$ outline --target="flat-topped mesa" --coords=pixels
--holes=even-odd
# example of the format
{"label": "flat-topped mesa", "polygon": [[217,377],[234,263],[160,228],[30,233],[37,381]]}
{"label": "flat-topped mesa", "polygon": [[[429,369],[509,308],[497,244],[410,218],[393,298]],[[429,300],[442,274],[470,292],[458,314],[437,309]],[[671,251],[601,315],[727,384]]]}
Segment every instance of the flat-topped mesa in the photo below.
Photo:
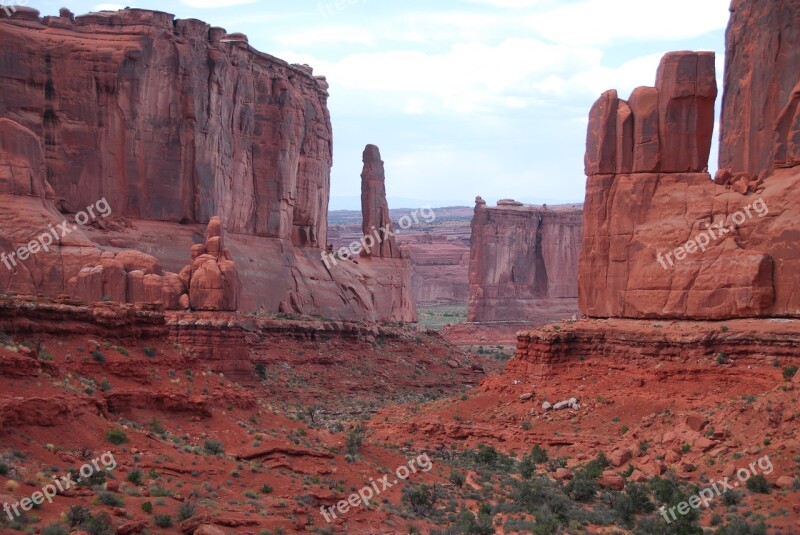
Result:
{"label": "flat-topped mesa", "polygon": [[662,58],[657,74],[655,87],[640,87],[634,90],[628,102],[619,98],[615,89],[604,93],[591,109],[586,143],[585,170],[587,175],[665,172],[669,173],[688,172],[706,172],[714,125],[714,104],[717,94],[715,71],[715,56],[713,52],[671,52]]}
{"label": "flat-topped mesa", "polygon": [[572,316],[577,312],[577,273],[582,231],[582,209],[578,206],[531,206],[509,199],[499,201],[497,207],[488,207],[483,198],[477,197],[472,226],[470,255],[468,320],[476,322],[534,322],[543,323]]}
{"label": "flat-topped mesa", "polygon": [[362,228],[364,237],[379,235],[374,246],[362,250],[361,255],[384,258],[402,258],[402,254],[393,234],[393,227],[386,196],[384,162],[382,161],[379,148],[374,145],[367,145],[363,153],[362,190],[361,198],[363,223]]}

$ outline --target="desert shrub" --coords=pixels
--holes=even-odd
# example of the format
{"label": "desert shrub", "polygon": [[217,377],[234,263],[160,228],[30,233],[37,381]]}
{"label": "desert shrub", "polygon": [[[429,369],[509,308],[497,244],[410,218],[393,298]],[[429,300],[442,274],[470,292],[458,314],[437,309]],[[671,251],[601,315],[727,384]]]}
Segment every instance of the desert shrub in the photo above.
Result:
{"label": "desert shrub", "polygon": [[770,494],[770,485],[768,481],[761,475],[756,475],[747,480],[746,485],[748,489],[752,492],[764,494]]}
{"label": "desert shrub", "polygon": [[94,361],[98,362],[99,363],[104,363],[106,359],[105,358],[104,354],[98,349],[93,351],[92,351],[91,355]]}
{"label": "desert shrub", "polygon": [[10,471],[10,467],[8,465],[4,463],[0,463],[0,476],[7,476]]}
{"label": "desert shrub", "polygon": [[180,504],[178,511],[178,517],[181,522],[189,519],[195,516],[197,511],[196,504],[192,501],[187,501]]}
{"label": "desert shrub", "polygon": [[453,470],[450,475],[450,482],[454,484],[454,485],[458,487],[462,487],[465,483],[466,478],[464,473]]}
{"label": "desert shrub", "polygon": [[143,482],[141,469],[134,469],[129,473],[127,477],[127,481],[137,486],[141,486]]}
{"label": "desert shrub", "polygon": [[150,486],[150,495],[153,497],[171,497],[174,493],[170,490],[163,487],[156,485]]}
{"label": "desert shrub", "polygon": [[153,506],[151,502],[150,501],[146,501],[141,504],[141,508],[145,513],[150,514],[151,514],[153,510]]}
{"label": "desert shrub", "polygon": [[171,515],[165,514],[155,515],[155,522],[156,526],[163,528],[169,528],[173,526],[173,521]]}
{"label": "desert shrub", "polygon": [[584,472],[578,472],[569,483],[566,485],[565,490],[570,497],[575,500],[581,502],[589,502],[593,500],[599,488],[599,486],[595,479],[590,477]]}
{"label": "desert shrub", "polygon": [[740,492],[733,490],[727,492],[723,494],[722,499],[723,497],[723,503],[727,506],[733,506],[738,504],[741,499],[742,495]]}
{"label": "desert shrub", "polygon": [[417,515],[428,516],[434,511],[437,502],[439,498],[439,493],[436,485],[430,486],[424,484],[417,486],[408,486],[403,489],[402,498],[402,502],[407,504]]}
{"label": "desert shrub", "polygon": [[795,376],[798,371],[798,366],[794,365],[790,366],[788,366],[783,369],[783,376],[787,381],[791,379]]}
{"label": "desert shrub", "polygon": [[730,523],[720,528],[716,531],[716,535],[767,535],[766,526],[761,521],[756,524],[750,524],[739,516],[732,518]]}
{"label": "desert shrub", "polygon": [[499,458],[499,454],[494,447],[483,444],[480,444],[474,454],[474,459],[476,463],[492,467],[496,465]]}
{"label": "desert shrub", "polygon": [[113,526],[110,516],[106,512],[102,512],[94,516],[90,514],[89,518],[78,526],[81,529],[89,535],[112,535],[116,534],[116,530]]}
{"label": "desert shrub", "polygon": [[81,506],[73,506],[67,511],[66,516],[68,522],[71,527],[76,527],[87,521],[92,516],[91,512],[88,508]]}
{"label": "desert shrub", "polygon": [[148,357],[155,357],[157,353],[156,349],[151,347],[147,347],[143,348],[143,353]]}
{"label": "desert shrub", "polygon": [[272,486],[265,484],[261,487],[260,492],[264,494],[269,494],[273,492],[273,490],[274,490]]}
{"label": "desert shrub", "polygon": [[68,535],[70,531],[67,527],[59,523],[54,523],[49,525],[42,529],[41,535]]}
{"label": "desert shrub", "polygon": [[99,502],[105,505],[116,507],[124,507],[124,501],[122,497],[117,495],[110,492],[102,492],[98,497]]}
{"label": "desert shrub", "polygon": [[364,432],[364,428],[359,425],[354,428],[348,435],[346,443],[346,450],[349,455],[353,456],[357,455],[360,450],[363,443],[365,437]]}
{"label": "desert shrub", "polygon": [[532,462],[536,465],[546,463],[548,460],[548,456],[547,451],[537,444],[533,446],[530,456]]}
{"label": "desert shrub", "polygon": [[263,381],[267,378],[267,370],[265,364],[262,362],[257,362],[254,368],[256,372],[259,377],[259,379]]}
{"label": "desert shrub", "polygon": [[105,432],[105,436],[108,441],[115,445],[120,445],[128,441],[127,437],[123,431],[116,429],[111,429]]}
{"label": "desert shrub", "polygon": [[224,454],[224,448],[222,442],[217,440],[209,439],[205,441],[203,449],[207,454],[220,456]]}

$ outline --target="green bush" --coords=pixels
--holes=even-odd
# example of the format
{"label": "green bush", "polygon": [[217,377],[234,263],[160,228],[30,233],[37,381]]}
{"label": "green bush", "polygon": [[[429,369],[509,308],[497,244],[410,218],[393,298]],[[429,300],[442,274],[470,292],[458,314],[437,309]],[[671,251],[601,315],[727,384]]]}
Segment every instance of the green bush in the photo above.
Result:
{"label": "green bush", "polygon": [[7,476],[10,470],[9,466],[8,465],[4,463],[0,463],[0,476]]}
{"label": "green bush", "polygon": [[153,506],[151,502],[150,501],[146,501],[141,504],[141,508],[145,513],[150,514],[151,514],[153,510]]}
{"label": "green bush", "polygon": [[99,349],[97,350],[92,351],[91,355],[94,361],[98,362],[99,363],[104,363],[106,359],[104,355]]}
{"label": "green bush", "polygon": [[769,494],[771,489],[769,483],[764,476],[760,475],[756,475],[747,480],[746,485],[748,489],[752,492],[764,494]]}
{"label": "green bush", "polygon": [[124,507],[124,502],[123,498],[110,492],[101,492],[98,498],[99,502],[105,505],[116,507]]}
{"label": "green bush", "polygon": [[450,482],[459,488],[462,487],[465,483],[466,478],[464,473],[453,470],[450,475]]}
{"label": "green bush", "polygon": [[141,486],[143,482],[142,473],[140,469],[134,469],[129,473],[127,477],[127,481],[137,486]]}
{"label": "green bush", "polygon": [[499,458],[499,456],[495,448],[484,444],[480,444],[477,449],[474,455],[474,459],[477,464],[481,464],[492,467],[496,465]]}
{"label": "green bush", "polygon": [[533,446],[530,456],[533,463],[537,465],[545,463],[549,460],[547,451],[537,444]]}
{"label": "green bush", "polygon": [[204,450],[207,454],[220,456],[224,454],[224,448],[222,442],[217,440],[209,439],[204,442]]}
{"label": "green bush", "polygon": [[274,489],[269,485],[265,484],[261,487],[260,492],[264,494],[268,494],[272,493]]}
{"label": "green bush", "polygon": [[575,474],[572,480],[566,485],[565,490],[570,497],[575,500],[581,502],[589,502],[593,500],[599,488],[599,486],[597,482],[585,472],[580,472]]}
{"label": "green bush", "polygon": [[155,357],[157,353],[156,349],[151,347],[147,347],[143,348],[143,353],[148,357]]}
{"label": "green bush", "polygon": [[783,375],[784,379],[788,381],[794,377],[798,371],[798,366],[794,365],[790,366],[788,366],[783,369]]}
{"label": "green bush", "polygon": [[171,515],[165,514],[155,515],[155,522],[156,526],[163,528],[169,528],[173,526],[173,521]]}
{"label": "green bush", "polygon": [[436,485],[432,486],[424,485],[416,486],[408,486],[403,489],[402,498],[402,502],[408,504],[417,515],[429,516],[434,510],[439,497]]}
{"label": "green bush", "polygon": [[105,434],[106,439],[110,442],[115,445],[120,445],[128,441],[127,437],[123,431],[116,429],[109,429]]}
{"label": "green bush", "polygon": [[69,522],[70,527],[76,527],[87,521],[92,516],[91,512],[88,508],[81,506],[76,505],[71,507],[66,514],[67,521]]}
{"label": "green bush", "polygon": [[178,514],[179,519],[181,522],[192,518],[196,515],[196,504],[192,501],[187,501],[182,503],[179,507]]}
{"label": "green bush", "polygon": [[364,432],[364,428],[359,425],[354,428],[348,435],[346,443],[346,450],[349,455],[353,456],[357,455],[360,450],[363,443],[365,437]]}
{"label": "green bush", "polygon": [[68,535],[70,532],[68,528],[59,523],[53,523],[42,529],[41,535]]}
{"label": "green bush", "polygon": [[763,522],[751,525],[743,519],[737,516],[732,519],[730,523],[725,526],[721,527],[716,531],[716,535],[767,535],[766,527]]}

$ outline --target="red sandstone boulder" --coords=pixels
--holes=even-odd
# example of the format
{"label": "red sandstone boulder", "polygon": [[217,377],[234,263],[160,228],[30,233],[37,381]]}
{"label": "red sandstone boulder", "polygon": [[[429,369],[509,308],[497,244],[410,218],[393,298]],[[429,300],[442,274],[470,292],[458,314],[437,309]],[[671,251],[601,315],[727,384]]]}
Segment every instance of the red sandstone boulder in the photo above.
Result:
{"label": "red sandstone boulder", "polygon": [[612,471],[604,471],[601,475],[597,480],[597,482],[601,487],[605,488],[609,488],[613,490],[623,490],[625,486],[625,481],[623,477],[616,473]]}

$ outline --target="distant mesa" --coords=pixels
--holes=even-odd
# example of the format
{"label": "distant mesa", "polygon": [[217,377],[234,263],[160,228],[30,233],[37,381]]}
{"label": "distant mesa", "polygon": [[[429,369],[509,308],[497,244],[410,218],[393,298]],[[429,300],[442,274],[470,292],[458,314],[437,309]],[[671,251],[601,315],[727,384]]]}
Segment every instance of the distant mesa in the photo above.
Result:
{"label": "distant mesa", "polygon": [[474,322],[498,322],[543,323],[569,317],[577,313],[578,281],[578,258],[581,245],[583,212],[579,206],[564,206],[552,211],[544,207],[528,206],[509,198],[498,202],[496,207],[488,207],[482,197],[477,197],[472,226],[470,255],[468,320]]}

